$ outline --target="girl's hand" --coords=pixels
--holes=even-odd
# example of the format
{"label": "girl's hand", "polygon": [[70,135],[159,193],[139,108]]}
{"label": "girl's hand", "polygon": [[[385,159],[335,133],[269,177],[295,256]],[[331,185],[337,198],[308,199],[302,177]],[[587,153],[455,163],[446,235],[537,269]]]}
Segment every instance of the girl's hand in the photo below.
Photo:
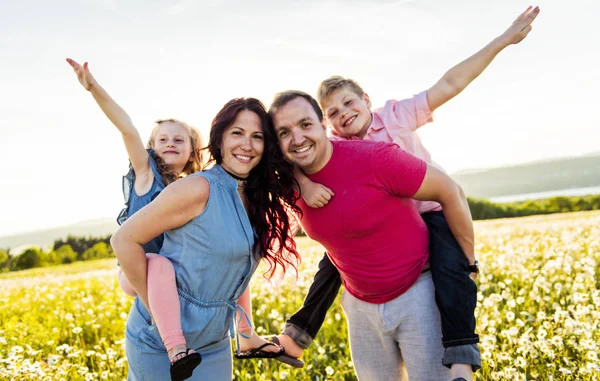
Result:
{"label": "girl's hand", "polygon": [[67,58],[66,61],[70,64],[77,76],[80,83],[87,91],[91,91],[92,89],[97,83],[88,68],[88,64],[86,61],[82,66],[74,60]]}
{"label": "girl's hand", "polygon": [[522,13],[502,35],[501,38],[508,45],[513,44],[517,44],[523,40],[528,34],[532,28],[532,24],[535,19],[539,14],[540,9],[537,5],[534,9],[530,6]]}

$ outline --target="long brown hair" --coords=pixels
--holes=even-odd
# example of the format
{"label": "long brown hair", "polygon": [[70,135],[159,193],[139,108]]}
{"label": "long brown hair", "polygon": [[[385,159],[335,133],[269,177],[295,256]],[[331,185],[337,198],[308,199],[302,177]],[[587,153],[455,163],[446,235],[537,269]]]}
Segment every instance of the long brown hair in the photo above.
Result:
{"label": "long brown hair", "polygon": [[269,261],[270,267],[264,275],[269,280],[276,271],[278,266],[282,266],[282,275],[286,273],[286,268],[290,266],[297,272],[297,266],[300,259],[292,233],[291,213],[302,213],[296,205],[297,198],[293,188],[296,182],[293,176],[293,166],[283,158],[274,134],[269,126],[270,119],[263,104],[256,98],[235,98],[225,104],[212,121],[209,142],[207,148],[211,155],[210,161],[214,161],[220,165],[222,161],[221,147],[225,130],[233,123],[240,112],[246,110],[255,113],[260,119],[263,134],[264,150],[260,161],[251,171],[246,181],[244,192],[247,202],[249,219],[258,238],[254,245],[260,245],[261,257]]}

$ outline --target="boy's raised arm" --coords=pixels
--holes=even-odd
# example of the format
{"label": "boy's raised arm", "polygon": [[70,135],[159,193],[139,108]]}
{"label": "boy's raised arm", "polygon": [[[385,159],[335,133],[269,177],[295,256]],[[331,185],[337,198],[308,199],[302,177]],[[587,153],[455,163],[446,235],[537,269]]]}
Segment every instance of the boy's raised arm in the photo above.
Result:
{"label": "boy's raised arm", "polygon": [[439,107],[460,93],[476,78],[482,73],[493,60],[500,51],[512,44],[517,44],[525,38],[532,29],[532,23],[538,15],[540,11],[539,7],[532,8],[531,5],[518,17],[506,31],[492,41],[479,51],[465,60],[453,67],[444,74],[442,78],[427,91],[427,99],[429,107],[432,112]]}

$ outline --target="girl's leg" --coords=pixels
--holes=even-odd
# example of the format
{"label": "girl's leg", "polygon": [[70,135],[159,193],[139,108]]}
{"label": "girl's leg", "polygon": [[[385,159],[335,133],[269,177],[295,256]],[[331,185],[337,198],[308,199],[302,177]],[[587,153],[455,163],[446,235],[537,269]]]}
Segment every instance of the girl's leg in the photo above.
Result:
{"label": "girl's leg", "polygon": [[147,254],[148,264],[147,270],[148,298],[150,311],[155,321],[163,342],[172,361],[176,361],[181,357],[185,357],[185,355],[177,356],[179,358],[173,358],[174,355],[186,351],[186,342],[182,331],[179,299],[176,287],[175,273],[171,262],[166,258],[157,254]]}
{"label": "girl's leg", "polygon": [[138,295],[136,293],[135,291],[131,285],[120,267],[119,266],[118,275],[118,281],[120,286],[126,295],[134,297]]}

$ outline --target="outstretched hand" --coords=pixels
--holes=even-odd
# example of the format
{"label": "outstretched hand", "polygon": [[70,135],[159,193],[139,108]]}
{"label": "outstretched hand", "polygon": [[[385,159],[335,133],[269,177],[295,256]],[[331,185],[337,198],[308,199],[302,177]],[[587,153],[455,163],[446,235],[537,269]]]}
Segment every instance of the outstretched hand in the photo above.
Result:
{"label": "outstretched hand", "polygon": [[97,83],[89,70],[87,61],[83,65],[83,66],[78,63],[72,59],[68,58],[65,60],[70,64],[77,76],[79,81],[84,88],[89,91],[94,87]]}
{"label": "outstretched hand", "polygon": [[517,44],[523,40],[529,33],[532,29],[532,24],[535,19],[539,14],[540,10],[539,6],[534,7],[529,6],[512,24],[502,35],[501,37],[506,41],[507,45],[513,44]]}

